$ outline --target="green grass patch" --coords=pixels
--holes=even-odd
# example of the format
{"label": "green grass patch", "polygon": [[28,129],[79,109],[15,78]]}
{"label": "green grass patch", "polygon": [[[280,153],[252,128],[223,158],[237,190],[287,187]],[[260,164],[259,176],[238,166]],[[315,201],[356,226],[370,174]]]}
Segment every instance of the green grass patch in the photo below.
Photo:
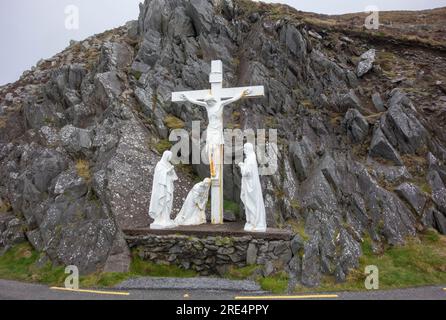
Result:
{"label": "green grass patch", "polygon": [[395,66],[397,58],[394,54],[394,53],[387,51],[378,51],[376,60],[383,70],[387,72],[391,72]]}
{"label": "green grass patch", "polygon": [[80,277],[79,284],[80,288],[105,287],[112,287],[132,277],[137,276],[130,273],[121,273],[111,272],[109,273],[97,272],[92,274]]}
{"label": "green grass patch", "polygon": [[225,199],[223,205],[224,211],[234,212],[233,213],[237,216],[235,217],[239,217],[240,212],[240,208],[238,203],[228,200]]}
{"label": "green grass patch", "polygon": [[225,275],[225,279],[226,278],[234,280],[241,280],[248,279],[254,276],[257,271],[261,269],[261,266],[257,265],[248,265],[250,266],[241,267],[239,268],[231,266]]}
{"label": "green grass patch", "polygon": [[40,268],[36,266],[37,261],[39,260],[40,254],[33,249],[29,243],[23,243],[15,246],[9,250],[0,257],[0,279],[6,279],[30,282],[38,282],[50,285],[57,285],[61,283],[65,277],[63,267],[54,267],[49,263]]}
{"label": "green grass patch", "polygon": [[277,128],[278,126],[277,122],[277,118],[272,116],[268,116],[264,118],[264,122],[267,128]]}
{"label": "green grass patch", "polygon": [[305,229],[304,222],[295,220],[296,219],[289,219],[285,222],[289,225],[290,225],[294,233],[299,235],[304,241],[308,241],[309,240],[309,236],[306,234]]}
{"label": "green grass patch", "polygon": [[[49,262],[39,267],[37,263],[41,254],[34,250],[29,243],[23,243],[15,246],[0,256],[0,279],[6,279],[19,281],[40,283],[52,286],[63,286],[66,277],[65,270],[65,266],[54,266]],[[138,256],[136,250],[132,254],[132,260],[129,272],[125,273],[103,272],[98,272],[87,275],[80,276],[79,283],[80,287],[86,288],[97,287],[111,287],[129,278],[146,276],[161,277],[194,277],[198,274],[192,270],[186,270],[174,265],[159,265],[143,260]]]}
{"label": "green grass patch", "polygon": [[[432,229],[429,229],[424,232],[424,240],[433,244],[438,243],[442,242],[440,241],[442,240],[440,235],[436,230]],[[445,249],[446,251],[446,248],[444,248]],[[444,239],[444,236],[443,237]]]}
{"label": "green grass patch", "polygon": [[166,151],[168,150],[172,147],[172,143],[169,140],[165,139],[161,139],[160,141],[155,144],[154,145],[155,150],[159,153],[162,154]]}
{"label": "green grass patch", "polygon": [[31,265],[35,263],[38,258],[38,254],[32,251],[30,245],[26,244],[21,244],[16,246],[9,250],[0,257],[0,277],[4,279],[31,280],[31,274],[28,272]]}
{"label": "green grass patch", "polygon": [[423,192],[428,194],[432,194],[432,189],[430,185],[426,182],[425,182],[420,185],[421,192],[422,190]]}
{"label": "green grass patch", "polygon": [[274,293],[278,294],[286,292],[286,291],[288,287],[288,276],[285,272],[281,272],[272,276],[264,277],[258,279],[258,281],[262,289]]}
{"label": "green grass patch", "polygon": [[215,244],[218,246],[232,246],[234,242],[233,238],[231,237],[225,237],[217,236],[215,239]]}
{"label": "green grass patch", "polygon": [[286,272],[282,271],[269,276],[265,277],[258,275],[258,273],[263,267],[259,265],[250,265],[243,267],[230,267],[223,277],[234,280],[244,280],[249,279],[254,280],[259,283],[262,290],[269,291],[275,293],[283,293],[287,290],[288,286],[289,278]]}
{"label": "green grass patch", "polygon": [[135,77],[136,80],[139,80],[141,78],[142,74],[142,72],[140,71],[135,70],[131,70],[131,74]]}

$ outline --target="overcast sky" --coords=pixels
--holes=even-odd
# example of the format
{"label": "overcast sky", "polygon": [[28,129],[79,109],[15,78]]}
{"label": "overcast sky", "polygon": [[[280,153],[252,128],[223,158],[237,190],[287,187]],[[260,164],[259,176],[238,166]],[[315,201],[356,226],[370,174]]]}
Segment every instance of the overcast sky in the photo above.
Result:
{"label": "overcast sky", "polygon": [[[0,85],[17,80],[23,71],[28,69],[36,63],[40,58],[48,58],[64,49],[68,44],[70,39],[80,40],[97,33],[122,25],[127,21],[137,19],[139,11],[138,4],[141,0],[0,0],[0,37],[1,41],[0,58]],[[446,6],[446,0],[307,0],[291,0],[277,1],[266,1],[286,3],[300,10],[328,14],[336,14],[352,12],[360,12],[370,5],[375,5],[381,10],[418,10]],[[76,5],[79,9],[79,30],[70,30],[66,28],[67,15],[65,11],[68,5]]]}

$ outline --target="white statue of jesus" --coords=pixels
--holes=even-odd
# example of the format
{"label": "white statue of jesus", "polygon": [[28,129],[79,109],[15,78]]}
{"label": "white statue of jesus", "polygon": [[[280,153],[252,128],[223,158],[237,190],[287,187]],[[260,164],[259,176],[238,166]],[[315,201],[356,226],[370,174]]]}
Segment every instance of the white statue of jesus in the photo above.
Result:
{"label": "white statue of jesus", "polygon": [[[244,90],[239,94],[231,98],[224,100],[217,98],[210,94],[205,97],[203,101],[196,100],[192,99],[185,94],[181,94],[181,99],[206,108],[208,117],[208,125],[206,135],[206,151],[208,156],[210,169],[210,174],[213,186],[217,186],[219,189],[213,189],[212,198],[218,197],[220,201],[214,201],[211,209],[212,213],[211,218],[211,223],[223,223],[223,190],[222,186],[223,180],[224,144],[223,125],[223,107],[250,94],[250,90]],[[216,195],[216,190],[220,194]],[[218,204],[219,208],[214,207]]]}
{"label": "white statue of jesus", "polygon": [[206,223],[206,216],[205,211],[209,196],[209,191],[211,183],[211,179],[206,178],[201,182],[195,184],[192,189],[189,193],[180,211],[175,219],[175,223],[178,225],[198,225]]}
{"label": "white statue of jesus", "polygon": [[178,179],[173,166],[170,162],[173,153],[169,151],[165,151],[161,159],[157,164],[155,168],[152,187],[152,191],[149,212],[149,216],[154,219],[153,223],[150,226],[151,229],[163,229],[172,228],[176,226],[175,222],[170,217],[172,209],[174,188],[174,181]]}
{"label": "white statue of jesus", "polygon": [[220,145],[224,145],[223,126],[223,107],[229,104],[237,101],[243,97],[250,94],[250,90],[244,90],[241,94],[230,99],[222,100],[216,98],[210,94],[205,97],[204,101],[194,100],[188,97],[186,94],[182,94],[181,98],[189,102],[206,108],[208,117],[208,124],[206,136],[206,150],[209,156],[210,161],[211,159],[211,155],[216,148],[219,148]]}
{"label": "white statue of jesus", "polygon": [[241,188],[241,199],[244,205],[246,218],[245,231],[262,232],[266,232],[266,215],[261,186],[259,177],[257,160],[253,145],[247,142],[244,146],[244,151],[246,158],[244,162],[238,163],[241,170],[242,179]]}

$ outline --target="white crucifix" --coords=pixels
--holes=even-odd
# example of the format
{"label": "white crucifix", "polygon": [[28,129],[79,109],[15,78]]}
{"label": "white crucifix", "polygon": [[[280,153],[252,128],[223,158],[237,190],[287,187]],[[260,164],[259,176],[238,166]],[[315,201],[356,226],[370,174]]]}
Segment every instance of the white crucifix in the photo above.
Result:
{"label": "white crucifix", "polygon": [[222,88],[223,76],[223,68],[221,60],[215,60],[211,62],[211,71],[209,79],[211,86],[211,90],[201,90],[174,92],[172,94],[172,102],[189,102],[206,108],[208,117],[208,124],[206,136],[206,149],[209,159],[211,178],[211,224],[223,224],[223,169],[224,147],[223,124],[223,107],[244,97],[257,97],[264,96],[264,86],[255,86],[228,88]]}

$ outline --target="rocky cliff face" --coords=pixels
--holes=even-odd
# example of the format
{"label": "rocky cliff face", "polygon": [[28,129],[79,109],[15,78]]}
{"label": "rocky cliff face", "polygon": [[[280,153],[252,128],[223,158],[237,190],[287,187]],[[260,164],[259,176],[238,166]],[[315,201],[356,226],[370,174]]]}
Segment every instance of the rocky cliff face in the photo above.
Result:
{"label": "rocky cliff face", "polygon": [[[228,0],[147,0],[140,7],[139,20],[72,45],[51,59],[43,60],[15,83],[0,88],[0,212],[0,246],[8,246],[24,237],[37,249],[44,252],[53,262],[78,265],[83,273],[99,269],[122,271],[128,269],[129,253],[121,230],[149,225],[147,211],[153,171],[171,129],[179,124],[190,130],[192,120],[206,120],[204,111],[190,105],[170,103],[171,90],[207,88],[211,59],[223,59],[226,86],[263,84],[266,90],[265,97],[235,104],[225,110],[225,122],[228,127],[278,129],[279,174],[261,177],[269,226],[294,228],[302,255],[287,268],[303,285],[316,286],[324,273],[343,281],[351,268],[358,267],[362,239],[370,237],[376,251],[384,250],[387,245],[398,245],[428,227],[446,233],[446,139],[444,128],[446,101],[444,89],[446,58],[441,50],[414,46],[398,47],[389,42],[368,40],[302,21],[293,10],[280,6]],[[188,166],[180,166],[174,214],[178,211],[195,178]],[[225,171],[225,197],[238,202],[240,179],[237,168],[229,166]],[[204,166],[194,166],[194,172],[202,177],[207,174]]]}

